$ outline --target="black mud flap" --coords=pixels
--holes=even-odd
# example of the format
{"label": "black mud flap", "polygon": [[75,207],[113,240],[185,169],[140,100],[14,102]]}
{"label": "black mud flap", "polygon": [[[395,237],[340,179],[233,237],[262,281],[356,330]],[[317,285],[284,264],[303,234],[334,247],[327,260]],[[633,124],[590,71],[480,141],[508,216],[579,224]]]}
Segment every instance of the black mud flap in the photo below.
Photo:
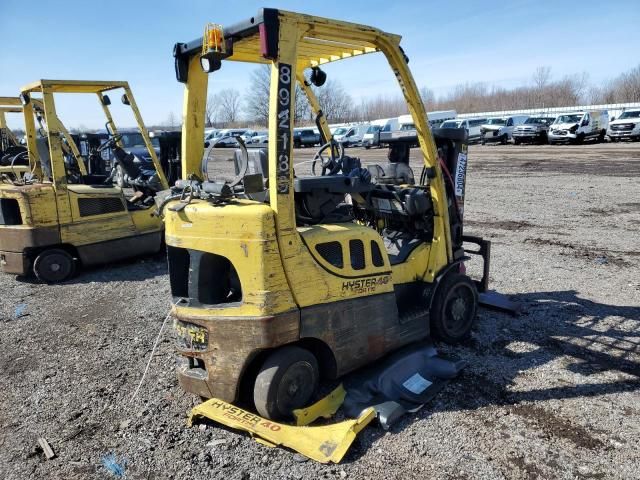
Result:
{"label": "black mud flap", "polygon": [[356,419],[367,407],[373,407],[381,426],[386,430],[406,413],[417,411],[438,394],[450,379],[456,377],[466,364],[464,361],[451,361],[438,356],[437,351],[431,342],[425,342],[404,348],[372,366],[349,376],[344,383],[347,393],[343,406],[345,416]]}

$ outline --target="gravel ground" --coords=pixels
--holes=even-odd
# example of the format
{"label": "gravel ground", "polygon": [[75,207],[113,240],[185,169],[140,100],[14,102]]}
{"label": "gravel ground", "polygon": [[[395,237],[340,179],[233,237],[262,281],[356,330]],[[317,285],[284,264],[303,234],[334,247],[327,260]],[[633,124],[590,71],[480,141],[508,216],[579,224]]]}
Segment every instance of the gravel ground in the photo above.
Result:
{"label": "gravel ground", "polygon": [[[442,348],[443,353],[467,360],[470,366],[433,401],[416,414],[408,416],[386,433],[373,425],[364,430],[340,466],[297,461],[292,452],[264,447],[245,435],[210,424],[186,428],[186,414],[199,400],[181,391],[175,377],[171,329],[166,327],[139,395],[133,396],[170,303],[166,265],[161,256],[86,271],[67,284],[46,286],[8,276],[0,276],[0,365],[0,479],[50,478],[116,478],[103,465],[110,455],[124,470],[126,479],[373,478],[637,478],[640,461],[640,379],[640,144],[563,147],[471,146],[466,207],[467,231],[493,240],[492,287],[523,303],[526,313],[516,318],[482,309],[472,339],[462,346]],[[39,436],[45,436],[58,457],[48,461],[36,448]],[[383,159],[384,150],[348,150],[369,160]],[[312,150],[300,150],[299,159],[308,158]]]}

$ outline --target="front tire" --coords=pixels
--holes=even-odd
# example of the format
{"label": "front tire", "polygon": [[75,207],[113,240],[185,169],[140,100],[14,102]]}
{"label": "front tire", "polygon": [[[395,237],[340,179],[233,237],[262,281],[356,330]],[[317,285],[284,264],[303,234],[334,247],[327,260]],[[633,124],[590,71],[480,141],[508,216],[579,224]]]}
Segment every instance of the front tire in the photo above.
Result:
{"label": "front tire", "polygon": [[75,260],[69,253],[61,249],[49,249],[40,253],[35,259],[33,269],[36,276],[40,281],[51,284],[64,281],[72,277],[75,272]]}
{"label": "front tire", "polygon": [[447,343],[454,344],[461,342],[470,336],[477,312],[478,302],[478,294],[475,284],[468,276],[456,273],[448,273],[437,288],[430,312],[430,323],[432,335],[437,338]]}
{"label": "front tire", "polygon": [[507,145],[508,141],[508,134],[505,133],[502,137],[501,140],[501,144],[503,145]]}
{"label": "front tire", "polygon": [[296,346],[285,346],[276,350],[267,357],[258,374],[254,386],[254,403],[259,414],[264,417],[275,420],[292,418],[293,410],[306,406],[311,400],[317,389],[319,381],[319,372],[317,360],[313,354],[307,350]]}
{"label": "front tire", "polygon": [[125,174],[124,170],[120,164],[119,163],[116,167],[115,184],[120,188],[125,188],[126,186]]}

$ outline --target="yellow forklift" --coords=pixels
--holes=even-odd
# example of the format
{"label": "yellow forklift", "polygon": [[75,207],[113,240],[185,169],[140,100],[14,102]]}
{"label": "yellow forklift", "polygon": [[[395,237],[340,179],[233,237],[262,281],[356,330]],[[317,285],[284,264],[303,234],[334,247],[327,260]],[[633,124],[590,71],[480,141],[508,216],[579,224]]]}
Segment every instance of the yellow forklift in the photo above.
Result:
{"label": "yellow forklift", "polygon": [[5,176],[14,179],[22,178],[20,177],[28,171],[28,159],[27,148],[21,144],[15,134],[9,127],[7,121],[7,114],[15,114],[22,115],[22,107],[19,97],[4,97],[0,96],[0,176]]}
{"label": "yellow forklift", "polygon": [[[176,80],[185,84],[182,165],[183,178],[160,207],[164,216],[175,325],[179,339],[179,380],[184,389],[197,395],[253,405],[261,416],[273,419],[290,418],[293,410],[310,404],[321,376],[336,378],[430,334],[452,344],[468,338],[476,315],[479,291],[487,289],[489,244],[479,238],[462,238],[462,212],[466,159],[466,133],[433,135],[406,57],[400,45],[401,37],[372,27],[273,9],[263,9],[255,16],[228,27],[209,23],[200,39],[174,45]],[[388,164],[363,167],[367,159],[350,158],[334,140],[310,85],[320,86],[327,80],[322,65],[376,52],[384,56],[398,81],[415,124],[423,164],[415,174],[409,163],[409,144],[391,145]],[[268,148],[246,148],[240,140],[235,155],[237,177],[225,182],[209,181],[201,165],[209,73],[220,70],[228,60],[270,65],[271,70]],[[313,108],[323,144],[314,157],[314,176],[299,176],[294,172],[293,119],[297,82]],[[484,264],[482,280],[475,282],[465,274],[464,262],[469,259],[462,241],[476,243]]]}
{"label": "yellow forklift", "polygon": [[[154,213],[155,192],[168,186],[129,86],[127,82],[41,80],[23,88],[19,97],[24,117],[28,155],[27,171],[20,176],[4,175],[0,178],[0,271],[24,276],[32,272],[43,282],[52,283],[66,280],[74,274],[77,264],[84,266],[101,264],[160,251],[164,224]],[[59,94],[87,94],[95,96],[104,113],[109,136],[106,141],[83,156],[57,114],[54,97]],[[121,94],[122,102],[130,107],[155,169],[142,171],[138,168],[135,156],[125,151],[109,107],[111,100],[109,95]],[[131,195],[113,184],[107,175],[87,174],[87,165],[106,148],[111,149],[135,181]],[[3,169],[16,168],[6,165]]]}

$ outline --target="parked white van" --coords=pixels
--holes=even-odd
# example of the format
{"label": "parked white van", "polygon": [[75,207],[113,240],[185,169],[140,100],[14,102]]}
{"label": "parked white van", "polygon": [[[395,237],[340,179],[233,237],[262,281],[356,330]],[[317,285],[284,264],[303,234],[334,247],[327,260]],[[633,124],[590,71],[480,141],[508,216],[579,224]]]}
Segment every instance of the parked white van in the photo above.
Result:
{"label": "parked white van", "polygon": [[479,118],[475,119],[465,119],[449,120],[445,121],[441,124],[439,128],[466,128],[468,136],[468,140],[470,143],[474,141],[479,141],[481,136],[481,126],[488,120],[485,118]]}
{"label": "parked white van", "polygon": [[525,115],[512,115],[508,116],[488,118],[485,123],[481,126],[481,143],[484,144],[488,142],[500,142],[505,145],[512,137],[513,131],[516,126],[524,123],[530,116]]}
{"label": "parked white van", "polygon": [[607,134],[610,140],[613,142],[624,139],[640,140],[640,109],[630,109],[622,112],[618,118],[610,122]]}
{"label": "parked white van", "polygon": [[351,146],[357,146],[362,144],[364,135],[369,128],[369,124],[365,123],[366,124],[360,124],[337,128],[333,133],[333,139],[346,147]]}
{"label": "parked white van", "polygon": [[581,143],[587,139],[593,139],[600,142],[604,140],[609,124],[608,111],[603,110],[599,111],[579,112],[559,114],[555,121],[551,126],[548,135],[549,144],[564,142]]}
{"label": "parked white van", "polygon": [[372,121],[368,128],[363,136],[362,145],[367,149],[373,146],[379,146],[380,144],[379,136],[380,132],[388,132],[398,130],[399,126],[398,118],[379,119]]}

